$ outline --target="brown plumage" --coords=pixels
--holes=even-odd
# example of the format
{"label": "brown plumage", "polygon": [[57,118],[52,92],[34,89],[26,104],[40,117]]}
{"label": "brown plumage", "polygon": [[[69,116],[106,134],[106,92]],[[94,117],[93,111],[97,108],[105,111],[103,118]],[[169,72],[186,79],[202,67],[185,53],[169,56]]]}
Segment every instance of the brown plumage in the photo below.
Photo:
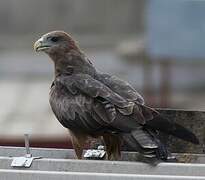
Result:
{"label": "brown plumage", "polygon": [[78,159],[82,158],[82,153],[85,142],[88,137],[103,137],[108,155],[108,159],[119,159],[120,155],[120,148],[122,141],[124,141],[138,151],[142,153],[147,157],[157,157],[161,159],[167,159],[169,154],[165,146],[160,141],[158,137],[158,131],[173,135],[184,140],[197,144],[199,143],[195,135],[180,125],[173,123],[164,118],[155,110],[144,105],[144,101],[141,95],[128,83],[113,76],[97,72],[93,65],[76,44],[70,35],[62,31],[54,31],[44,35],[35,43],[34,47],[36,51],[43,51],[48,54],[53,61],[55,66],[55,79],[51,87],[50,96],[50,105],[56,117],[62,125],[70,130],[72,142]]}

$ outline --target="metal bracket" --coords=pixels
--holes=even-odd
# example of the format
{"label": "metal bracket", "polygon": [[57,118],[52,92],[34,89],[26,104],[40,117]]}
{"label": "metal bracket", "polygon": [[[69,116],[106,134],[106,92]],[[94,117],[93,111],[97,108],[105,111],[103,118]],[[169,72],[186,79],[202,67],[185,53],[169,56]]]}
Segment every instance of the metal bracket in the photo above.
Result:
{"label": "metal bracket", "polygon": [[24,134],[25,144],[26,153],[25,156],[19,157],[13,157],[13,160],[11,164],[12,167],[25,167],[29,168],[31,165],[34,159],[39,159],[42,157],[32,157],[32,155],[30,151],[29,142],[29,136],[28,134]]}
{"label": "metal bracket", "polygon": [[84,158],[89,159],[104,159],[105,155],[106,155],[106,151],[104,150],[104,146],[100,145],[97,149],[89,149],[85,152],[84,157]]}

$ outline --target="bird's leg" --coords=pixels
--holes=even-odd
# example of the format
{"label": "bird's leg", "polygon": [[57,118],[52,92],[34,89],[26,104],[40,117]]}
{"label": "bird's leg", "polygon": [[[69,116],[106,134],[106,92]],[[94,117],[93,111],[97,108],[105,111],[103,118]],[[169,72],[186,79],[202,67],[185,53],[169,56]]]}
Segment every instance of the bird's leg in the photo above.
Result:
{"label": "bird's leg", "polygon": [[78,159],[82,159],[83,150],[85,143],[87,139],[87,136],[84,134],[78,132],[68,131],[70,132],[72,144],[76,154],[77,158]]}
{"label": "bird's leg", "polygon": [[104,142],[106,146],[107,158],[109,160],[119,160],[121,156],[120,148],[121,146],[121,142],[120,137],[116,136],[117,135],[108,134],[104,134],[103,137]]}

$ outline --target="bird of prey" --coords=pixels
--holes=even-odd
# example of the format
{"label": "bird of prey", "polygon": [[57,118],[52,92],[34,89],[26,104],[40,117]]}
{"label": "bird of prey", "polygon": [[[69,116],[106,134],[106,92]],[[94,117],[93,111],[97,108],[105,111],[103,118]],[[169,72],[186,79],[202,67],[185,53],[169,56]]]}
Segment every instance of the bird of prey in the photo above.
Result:
{"label": "bird of prey", "polygon": [[160,140],[158,136],[159,132],[165,133],[196,144],[200,143],[193,133],[180,125],[172,122],[161,116],[159,112],[145,105],[143,97],[127,82],[120,79],[115,76],[98,72],[92,63],[80,49],[77,44],[70,35],[62,31],[53,31],[44,35],[34,43],[34,48],[37,52],[42,51],[46,53],[50,57],[54,64],[55,70],[55,78],[51,86],[49,102],[54,113],[59,122],[65,127],[69,129],[73,146],[78,159],[82,158],[83,147],[88,137],[103,138],[109,160],[116,160],[120,158],[120,146],[123,141],[130,145],[134,149],[138,151],[147,157],[154,157],[165,160],[169,158],[169,153],[167,149]]}

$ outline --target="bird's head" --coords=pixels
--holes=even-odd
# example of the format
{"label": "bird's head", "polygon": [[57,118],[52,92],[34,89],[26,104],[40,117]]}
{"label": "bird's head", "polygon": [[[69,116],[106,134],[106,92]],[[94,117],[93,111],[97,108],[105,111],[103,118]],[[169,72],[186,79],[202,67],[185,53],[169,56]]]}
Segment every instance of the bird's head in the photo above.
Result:
{"label": "bird's head", "polygon": [[78,48],[75,42],[71,37],[70,35],[63,31],[53,31],[44,35],[34,43],[34,49],[36,52],[43,51],[47,53],[47,54],[51,54],[61,52],[65,53],[71,51],[69,50],[75,49],[77,50]]}
{"label": "bird's head", "polygon": [[76,43],[71,37],[70,35],[63,31],[53,31],[44,35],[34,43],[34,49],[37,53],[38,52],[42,51],[49,55],[50,59],[51,58],[55,65],[55,73],[57,77],[58,75],[66,72],[68,75],[68,71],[73,73],[74,70],[77,74],[79,72],[83,73],[82,72],[89,74],[93,74],[95,73],[95,69],[92,64],[84,54],[79,48]]}

